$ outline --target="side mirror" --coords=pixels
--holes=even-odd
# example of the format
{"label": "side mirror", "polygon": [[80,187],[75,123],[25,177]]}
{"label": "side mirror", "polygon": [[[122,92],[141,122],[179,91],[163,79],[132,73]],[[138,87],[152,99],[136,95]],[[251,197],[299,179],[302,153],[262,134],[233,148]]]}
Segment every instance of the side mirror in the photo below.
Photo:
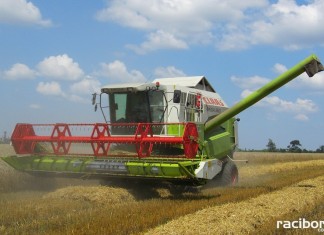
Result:
{"label": "side mirror", "polygon": [[174,90],[173,101],[175,103],[180,103],[181,97],[181,91],[179,90]]}
{"label": "side mirror", "polygon": [[96,113],[97,109],[97,104],[95,104],[94,112],[95,111]]}
{"label": "side mirror", "polygon": [[95,105],[96,103],[96,95],[98,94],[94,93],[92,95],[92,105]]}

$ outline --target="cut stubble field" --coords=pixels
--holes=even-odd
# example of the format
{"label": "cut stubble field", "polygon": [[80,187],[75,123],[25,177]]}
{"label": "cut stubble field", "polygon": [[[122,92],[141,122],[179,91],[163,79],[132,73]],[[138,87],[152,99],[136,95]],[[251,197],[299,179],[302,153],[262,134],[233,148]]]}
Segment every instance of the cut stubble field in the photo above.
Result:
{"label": "cut stubble field", "polygon": [[[248,164],[238,162],[240,181],[237,186],[225,188],[221,187],[204,189],[197,193],[189,192],[173,194],[168,189],[143,185],[139,188],[126,189],[100,185],[99,181],[93,180],[38,178],[17,172],[9,167],[4,162],[0,161],[0,234],[151,234],[270,234],[274,233],[309,234],[319,233],[313,229],[276,229],[276,221],[281,220],[292,221],[301,218],[318,221],[324,219],[324,154],[314,154],[244,153],[235,153],[235,159],[248,160]],[[0,145],[0,156],[13,154],[12,148],[8,145]]]}

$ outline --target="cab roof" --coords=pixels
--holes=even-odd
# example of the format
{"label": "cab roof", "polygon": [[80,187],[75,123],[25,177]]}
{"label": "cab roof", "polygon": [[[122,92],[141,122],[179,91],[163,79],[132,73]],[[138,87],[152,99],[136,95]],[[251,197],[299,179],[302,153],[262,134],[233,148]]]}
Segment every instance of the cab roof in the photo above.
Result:
{"label": "cab roof", "polygon": [[162,85],[176,85],[188,87],[197,89],[202,90],[210,91],[212,92],[216,92],[215,90],[210,84],[206,78],[207,77],[201,76],[193,76],[189,77],[181,77],[163,78],[159,78],[154,80],[153,83],[159,82]]}
{"label": "cab roof", "polygon": [[180,77],[164,78],[160,78],[156,79],[151,83],[144,83],[146,82],[140,83],[129,83],[113,84],[102,87],[101,91],[104,92],[111,92],[115,90],[122,91],[128,91],[133,89],[136,90],[144,90],[149,86],[155,86],[156,82],[159,82],[161,86],[162,85],[174,85],[183,86],[191,88],[213,92],[217,92],[215,90],[204,76],[193,76],[189,77]]}

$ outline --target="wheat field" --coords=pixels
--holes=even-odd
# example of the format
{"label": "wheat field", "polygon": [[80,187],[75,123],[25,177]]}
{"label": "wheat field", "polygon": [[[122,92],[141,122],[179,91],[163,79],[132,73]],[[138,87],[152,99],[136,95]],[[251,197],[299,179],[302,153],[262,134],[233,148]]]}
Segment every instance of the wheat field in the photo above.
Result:
{"label": "wheat field", "polygon": [[[318,221],[324,219],[324,154],[299,154],[255,153],[235,153],[235,159],[242,160],[249,160],[247,164],[243,161],[237,163],[240,176],[239,184],[234,187],[222,187],[203,189],[197,192],[174,193],[166,188],[152,187],[148,185],[130,189],[104,186],[97,180],[39,178],[17,172],[0,160],[0,234],[318,234],[314,229],[276,229],[276,220],[295,220],[299,218]],[[14,154],[10,145],[0,145],[0,155],[4,156]]]}

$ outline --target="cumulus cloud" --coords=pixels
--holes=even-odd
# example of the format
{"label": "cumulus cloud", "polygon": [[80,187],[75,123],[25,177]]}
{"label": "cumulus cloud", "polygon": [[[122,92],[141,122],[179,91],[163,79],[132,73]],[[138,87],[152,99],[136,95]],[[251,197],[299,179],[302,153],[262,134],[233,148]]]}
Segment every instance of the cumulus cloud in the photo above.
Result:
{"label": "cumulus cloud", "polygon": [[288,49],[298,49],[304,47],[308,47],[310,43],[315,43],[318,41],[323,43],[324,37],[320,29],[324,22],[324,17],[322,13],[324,9],[324,2],[320,0],[309,1],[308,4],[302,4],[298,5],[295,1],[287,0],[280,0],[274,4],[267,10],[265,15],[270,22],[265,28],[269,34],[274,34],[273,42],[277,44],[281,44]]}
{"label": "cumulus cloud", "polygon": [[309,117],[307,115],[303,114],[298,114],[294,117],[296,120],[303,121],[308,121],[309,119]]}
{"label": "cumulus cloud", "polygon": [[288,70],[286,66],[282,64],[278,63],[276,63],[273,68],[273,71],[278,74],[281,74],[287,71]]}
{"label": "cumulus cloud", "polygon": [[39,62],[35,69],[30,69],[27,65],[20,63],[15,64],[9,69],[1,73],[4,79],[14,80],[27,79],[32,79],[38,77],[43,77],[56,80],[69,80],[74,81],[79,79],[83,77],[84,73],[77,62],[74,62],[72,58],[71,58],[66,54],[61,55],[51,56],[46,58]]}
{"label": "cumulus cloud", "polygon": [[107,6],[96,13],[96,19],[100,21],[113,21],[123,26],[133,28],[144,32],[147,39],[138,45],[129,45],[128,47],[141,54],[160,49],[185,49],[194,44],[214,44],[218,50],[239,50],[247,48],[253,45],[273,45],[291,50],[320,45],[324,45],[324,35],[321,30],[324,23],[324,1],[320,0],[305,1],[285,0],[274,1],[260,0],[232,1],[212,0],[201,1],[197,0],[154,0],[150,1],[126,0],[113,0],[107,2]]}
{"label": "cumulus cloud", "polygon": [[63,96],[64,94],[59,83],[57,82],[40,82],[37,87],[36,89],[37,91],[38,92],[44,95],[50,95],[59,96]]}
{"label": "cumulus cloud", "polygon": [[146,16],[137,11],[134,11],[133,7],[124,7],[124,3],[126,6],[127,2],[119,1],[115,1],[110,3],[112,4],[108,7],[99,11],[96,15],[96,18],[100,21],[109,21],[111,20],[116,21],[123,25],[135,28],[142,29],[146,29],[153,28],[153,26],[151,22],[146,17]]}
{"label": "cumulus cloud", "polygon": [[[29,68],[27,65],[20,63],[13,64],[10,69],[4,71],[0,71],[0,78],[10,80],[38,79],[39,81],[36,87],[36,91],[40,94],[48,96],[57,96],[73,102],[89,103],[89,95],[95,92],[100,92],[101,83],[97,78],[85,75],[83,71],[76,62],[66,54],[62,54],[64,55],[50,56],[40,61],[34,69]],[[140,72],[135,70],[128,72],[126,66],[120,61],[109,64],[105,64],[102,68],[106,68],[102,72],[106,77],[109,75],[116,79],[122,79],[117,75],[121,74],[125,80],[138,81],[143,81],[144,77]],[[33,103],[29,108],[36,109],[41,107]],[[87,96],[86,100],[83,96]]]}
{"label": "cumulus cloud", "polygon": [[71,92],[78,94],[86,94],[88,95],[94,93],[99,93],[100,91],[100,83],[98,80],[89,78],[86,78],[76,83],[72,84],[70,88]]}
{"label": "cumulus cloud", "polygon": [[[295,101],[291,101],[283,99],[277,96],[267,96],[258,102],[255,106],[268,108],[272,111],[277,112],[286,112],[294,115],[294,119],[301,121],[306,121],[309,119],[308,116],[311,113],[318,112],[318,106],[312,100],[308,99],[297,98]],[[232,76],[231,80],[234,84],[243,89],[241,96],[243,99],[249,95],[254,91],[261,87],[270,81],[270,79],[258,76],[254,76],[245,78],[241,78],[236,76]],[[281,74],[287,70],[286,66],[276,63],[273,69],[276,72]],[[303,75],[294,80],[299,80],[299,84],[301,82],[304,76],[307,77],[304,73]],[[291,88],[291,85],[287,85],[288,88]],[[302,88],[305,89],[305,87]]]}
{"label": "cumulus cloud", "polygon": [[[322,13],[324,9],[324,2],[321,0],[308,1],[303,3],[298,3],[293,0],[279,0],[278,2],[271,4],[267,7],[262,9],[261,13],[256,17],[250,17],[245,19],[238,24],[227,24],[220,40],[216,42],[217,48],[221,50],[242,49],[250,47],[252,45],[274,45],[289,50],[296,50],[324,44],[324,36],[321,32],[321,27],[324,22],[324,17]],[[239,41],[238,45],[236,45],[235,41]]]}
{"label": "cumulus cloud", "polygon": [[[81,97],[96,92],[100,92],[100,87],[101,83],[95,78],[85,75],[83,71],[76,62],[66,54],[62,55],[54,56],[50,56],[38,63],[35,69],[31,69],[27,65],[19,63],[14,64],[10,69],[2,72],[0,71],[1,78],[11,80],[35,79],[44,80],[44,78],[51,80],[46,82],[42,81],[38,82],[36,89],[37,92],[43,95],[60,97],[75,102],[89,103],[88,100]],[[141,81],[141,74],[135,70],[128,73],[126,68],[122,68],[118,70],[118,66],[112,66],[111,71],[113,73],[117,73],[121,71],[128,78],[134,77],[134,80],[137,76]],[[40,108],[35,104],[29,106],[30,108],[35,109]]]}
{"label": "cumulus cloud", "polygon": [[[40,82],[37,86],[36,91],[43,95],[50,96],[54,96],[63,98],[73,102],[82,103],[89,103],[89,99],[86,99],[81,96],[77,94],[74,94],[70,92],[68,93],[64,92],[59,83],[55,81],[51,82]],[[32,107],[30,106],[32,108],[37,108],[37,106]]]}
{"label": "cumulus cloud", "polygon": [[74,102],[79,103],[89,104],[90,103],[89,99],[90,100],[88,96],[87,99],[78,95],[74,94],[70,94],[68,95],[64,95],[63,97],[70,101]]}
{"label": "cumulus cloud", "polygon": [[137,70],[133,70],[129,71],[124,63],[118,60],[115,61],[111,63],[102,63],[101,65],[101,69],[97,74],[100,76],[108,78],[115,81],[116,82],[145,82],[146,80],[145,76],[139,71]]}
{"label": "cumulus cloud", "polygon": [[36,76],[36,72],[28,67],[27,65],[19,63],[15,63],[9,70],[3,72],[3,77],[6,79],[11,80],[30,79],[34,79]]}
{"label": "cumulus cloud", "polygon": [[131,44],[127,45],[127,47],[135,51],[136,53],[141,54],[145,54],[148,52],[161,49],[187,49],[188,47],[187,43],[184,41],[180,39],[176,38],[176,36],[167,32],[160,30],[156,32],[154,32],[149,34],[148,39],[148,40],[144,42],[140,45],[139,46],[135,45],[131,45]]}
{"label": "cumulus cloud", "polygon": [[206,43],[211,42],[215,35],[214,29],[223,29],[223,24],[227,22],[238,22],[245,18],[245,11],[249,9],[257,9],[267,5],[267,0],[261,0],[232,1],[210,0],[201,1],[181,0],[174,0],[162,1],[156,0],[150,1],[114,0],[107,3],[107,7],[97,12],[96,17],[99,21],[114,21],[124,26],[148,32],[147,40],[138,46],[132,45],[128,47],[141,54],[159,49],[164,49],[168,48],[177,49],[184,49],[188,48],[188,43]]}
{"label": "cumulus cloud", "polygon": [[[305,72],[285,85],[286,87],[306,90],[317,91],[322,91],[324,88],[324,72],[318,73],[310,78]],[[257,76],[245,77],[231,76],[231,81],[237,86],[241,88],[247,90],[242,93],[248,93],[252,90],[255,90],[259,88],[264,85],[271,80],[267,78],[256,75]],[[280,75],[284,73],[288,70],[287,66],[280,63],[276,63],[272,69],[276,74]]]}
{"label": "cumulus cloud", "polygon": [[[309,99],[305,99],[297,98],[296,101],[290,101],[279,98],[281,97],[275,96],[267,96],[257,103],[256,106],[261,107],[265,107],[269,108],[273,111],[278,112],[285,112],[294,114],[295,116],[294,118],[297,120],[307,121],[308,120],[308,116],[306,116],[310,113],[313,113],[318,111],[318,107],[313,101]],[[253,91],[246,89],[241,93],[241,97],[244,98],[251,94]]]}
{"label": "cumulus cloud", "polygon": [[291,101],[283,100],[276,96],[270,96],[272,97],[267,97],[262,100],[259,105],[265,106],[269,106],[273,107],[274,110],[282,112],[305,113],[317,112],[318,108],[317,106],[312,100],[306,99],[297,98],[295,102]]}
{"label": "cumulus cloud", "polygon": [[[289,87],[303,89],[311,89],[316,91],[317,90],[323,90],[324,88],[324,76],[323,72],[319,73],[310,78],[305,72],[299,76],[286,85]],[[274,71],[279,74],[281,74],[288,70],[286,66],[279,63],[276,63],[274,67]]]}
{"label": "cumulus cloud", "polygon": [[303,74],[296,79],[291,85],[296,87],[305,89],[306,88],[310,88],[315,91],[317,90],[319,91],[323,91],[324,89],[324,75],[323,73],[319,73],[310,78],[305,74]]}
{"label": "cumulus cloud", "polygon": [[154,76],[157,78],[177,77],[183,77],[187,75],[183,72],[184,71],[178,69],[173,66],[169,66],[167,67],[160,67],[156,68],[154,72]]}
{"label": "cumulus cloud", "polygon": [[29,108],[34,109],[39,109],[42,107],[38,104],[31,104],[30,103]]}
{"label": "cumulus cloud", "polygon": [[235,76],[231,76],[230,79],[234,84],[243,89],[247,89],[254,90],[264,85],[270,81],[269,79],[259,76],[254,76],[246,78],[243,78]]}
{"label": "cumulus cloud", "polygon": [[77,62],[74,62],[72,58],[71,58],[66,54],[62,54],[64,55],[52,56],[46,58],[37,65],[37,69],[39,73],[40,76],[42,76],[53,79],[62,80],[77,80],[84,75],[84,73]]}
{"label": "cumulus cloud", "polygon": [[22,0],[1,0],[0,3],[0,23],[13,24],[22,24],[39,25],[45,27],[51,26],[52,24],[50,20],[44,20],[41,14],[39,9],[32,3],[30,1]]}

